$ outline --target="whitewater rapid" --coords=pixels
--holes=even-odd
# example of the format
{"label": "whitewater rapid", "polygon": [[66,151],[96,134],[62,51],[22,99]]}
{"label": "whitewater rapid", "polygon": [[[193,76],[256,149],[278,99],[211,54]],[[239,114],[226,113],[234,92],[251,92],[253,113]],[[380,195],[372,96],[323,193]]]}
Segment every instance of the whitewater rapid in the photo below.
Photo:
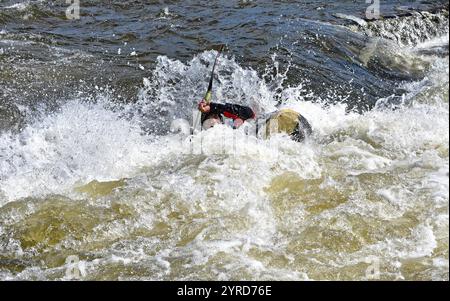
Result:
{"label": "whitewater rapid", "polygon": [[[398,83],[404,94],[380,98],[373,109],[361,113],[351,109],[343,102],[329,103],[307,90],[303,81],[285,87],[285,74],[279,74],[269,83],[256,71],[225,55],[219,62],[214,97],[248,105],[260,114],[278,108],[277,96],[283,100],[281,106],[297,109],[311,123],[314,133],[305,143],[296,143],[283,134],[265,140],[248,137],[244,131],[220,126],[188,137],[168,131],[172,121],[181,118],[191,122],[193,104],[198,101],[197,91],[204,91],[207,84],[204,79],[217,52],[206,51],[185,62],[159,55],[151,76],[145,77],[135,103],[114,103],[107,87],[92,98],[74,97],[50,114],[38,116],[20,131],[8,131],[0,133],[0,279],[70,279],[68,258],[77,257],[83,279],[156,280],[334,280],[342,279],[427,280],[448,280],[449,118],[448,95],[449,56],[422,50],[448,47],[448,34],[416,44],[378,43],[360,51],[359,64],[369,66],[374,60],[398,67],[402,61],[414,62],[401,68],[410,72],[423,72],[423,79]],[[387,60],[386,49],[395,55]]]}

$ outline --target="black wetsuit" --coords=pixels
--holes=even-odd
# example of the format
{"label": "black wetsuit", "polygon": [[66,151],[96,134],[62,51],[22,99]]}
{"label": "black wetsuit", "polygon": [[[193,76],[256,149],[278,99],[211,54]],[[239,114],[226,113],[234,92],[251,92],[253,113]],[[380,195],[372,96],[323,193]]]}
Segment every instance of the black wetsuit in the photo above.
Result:
{"label": "black wetsuit", "polygon": [[202,114],[202,125],[204,121],[212,116],[217,115],[223,121],[223,117],[230,118],[234,120],[237,119],[241,119],[244,121],[250,119],[255,119],[255,114],[252,109],[248,107],[235,104],[230,104],[228,103],[224,104],[214,103],[210,103],[210,112]]}

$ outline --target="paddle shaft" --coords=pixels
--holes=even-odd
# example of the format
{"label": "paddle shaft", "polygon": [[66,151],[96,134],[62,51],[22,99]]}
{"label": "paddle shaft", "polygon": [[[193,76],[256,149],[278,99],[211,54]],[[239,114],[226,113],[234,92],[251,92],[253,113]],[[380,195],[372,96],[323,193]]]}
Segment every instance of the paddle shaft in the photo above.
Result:
{"label": "paddle shaft", "polygon": [[[212,92],[214,76],[215,69],[218,61],[218,59],[225,45],[221,45],[218,51],[218,53],[214,62],[210,79],[208,89],[204,97],[204,101],[207,103],[210,103],[211,101],[212,96]],[[194,129],[199,121],[201,114],[197,114],[196,118],[195,119],[194,124],[192,128],[192,133],[194,133]]]}
{"label": "paddle shaft", "polygon": [[212,96],[212,92],[214,76],[215,69],[218,61],[218,59],[222,51],[223,51],[224,45],[221,45],[218,51],[218,53],[214,62],[210,79],[208,89],[205,95],[204,99],[206,103],[210,103],[211,101]]}

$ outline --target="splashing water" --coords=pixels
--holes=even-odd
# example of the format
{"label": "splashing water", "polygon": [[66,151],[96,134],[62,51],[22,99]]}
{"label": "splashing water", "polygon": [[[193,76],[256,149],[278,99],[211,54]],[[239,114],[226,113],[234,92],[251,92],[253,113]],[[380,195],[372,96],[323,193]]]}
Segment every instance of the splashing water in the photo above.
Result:
{"label": "splashing water", "polygon": [[[379,271],[379,279],[448,280],[448,176],[449,172],[448,109],[448,56],[422,50],[448,45],[448,33],[416,45],[380,43],[369,56],[366,49],[357,50],[354,55],[366,69],[376,60],[387,70],[393,62],[380,59],[386,48],[400,58],[413,58],[419,62],[421,79],[399,82],[398,87],[405,93],[380,98],[374,108],[361,113],[349,109],[344,100],[329,103],[306,88],[306,77],[295,84],[288,83],[288,72],[278,70],[275,76],[269,76],[277,57],[261,72],[246,66],[233,57],[225,56],[219,61],[213,99],[249,105],[259,113],[274,111],[280,105],[298,110],[309,120],[314,130],[313,136],[301,145],[282,135],[277,135],[268,140],[251,139],[242,131],[219,126],[187,138],[169,131],[171,122],[178,118],[192,119],[192,108],[208,84],[203,76],[208,73],[216,52],[205,51],[184,62],[160,54],[151,74],[141,78],[143,84],[133,103],[115,103],[113,94],[98,91],[95,98],[74,97],[62,103],[53,113],[39,115],[19,131],[9,130],[0,133],[0,279],[70,279],[68,258],[74,255],[81,261],[83,279],[156,280],[274,280],[373,279],[368,271],[375,266]],[[188,147],[200,141],[204,153],[191,153]],[[242,146],[245,151],[237,153],[225,147],[231,144]]]}

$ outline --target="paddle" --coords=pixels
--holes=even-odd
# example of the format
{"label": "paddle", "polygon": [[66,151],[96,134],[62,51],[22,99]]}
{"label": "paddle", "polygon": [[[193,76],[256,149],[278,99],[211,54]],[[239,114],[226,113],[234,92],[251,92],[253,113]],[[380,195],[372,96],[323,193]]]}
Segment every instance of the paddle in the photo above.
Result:
{"label": "paddle", "polygon": [[214,77],[214,73],[217,63],[219,57],[224,48],[225,45],[221,45],[218,51],[213,67],[210,79],[208,89],[205,95],[204,99],[206,103],[210,103],[211,101],[212,93],[213,81]]}
{"label": "paddle", "polygon": [[[223,50],[225,46],[226,45],[221,45],[218,51],[218,53],[214,62],[210,79],[208,89],[204,97],[204,99],[206,103],[210,103],[211,101],[212,96],[212,92],[214,76],[215,69],[219,58],[221,53]],[[197,114],[192,129],[192,134],[194,131],[194,129],[198,123],[200,118],[201,114]]]}

